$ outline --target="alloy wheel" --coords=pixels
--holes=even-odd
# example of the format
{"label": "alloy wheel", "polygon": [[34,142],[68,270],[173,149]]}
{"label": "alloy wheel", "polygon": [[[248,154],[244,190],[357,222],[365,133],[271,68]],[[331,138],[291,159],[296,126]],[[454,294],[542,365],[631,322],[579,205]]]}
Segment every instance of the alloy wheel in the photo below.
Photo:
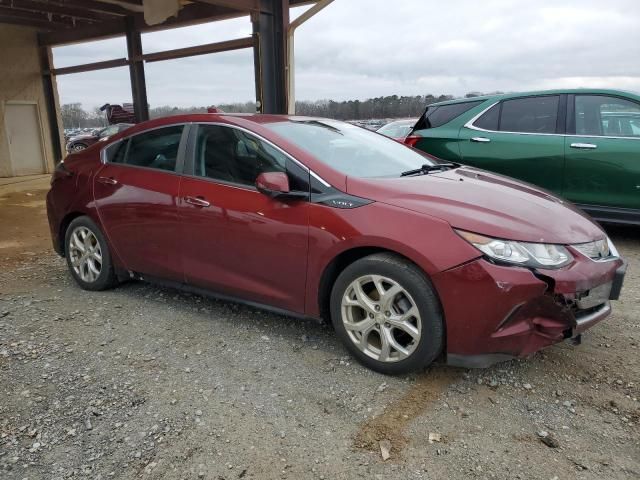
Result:
{"label": "alloy wheel", "polygon": [[71,266],[75,272],[84,282],[91,283],[96,281],[100,275],[103,265],[101,248],[98,240],[95,234],[88,228],[84,226],[79,226],[74,229],[69,238],[68,252]]}
{"label": "alloy wheel", "polygon": [[366,275],[353,280],[346,289],[341,302],[342,321],[350,339],[361,352],[378,361],[387,363],[400,361],[410,356],[418,345],[422,332],[422,323],[417,305],[409,293],[397,282],[381,275]]}

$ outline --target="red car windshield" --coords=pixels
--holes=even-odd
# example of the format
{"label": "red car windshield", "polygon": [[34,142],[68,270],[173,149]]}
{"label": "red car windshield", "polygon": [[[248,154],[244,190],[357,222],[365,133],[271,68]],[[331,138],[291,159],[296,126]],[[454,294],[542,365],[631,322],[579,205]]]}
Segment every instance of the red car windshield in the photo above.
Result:
{"label": "red car windshield", "polygon": [[291,120],[265,124],[265,126],[291,143],[304,150],[333,168],[349,176],[360,177],[383,177],[398,176],[405,171],[419,168],[424,165],[432,165],[436,163],[433,159],[401,144],[394,140],[356,126],[339,121],[306,119],[307,120]]}

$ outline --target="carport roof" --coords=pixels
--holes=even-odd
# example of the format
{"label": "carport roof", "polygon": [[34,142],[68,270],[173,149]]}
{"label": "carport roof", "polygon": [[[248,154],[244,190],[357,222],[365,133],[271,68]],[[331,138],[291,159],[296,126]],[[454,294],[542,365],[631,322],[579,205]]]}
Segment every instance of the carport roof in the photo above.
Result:
{"label": "carport roof", "polygon": [[[144,16],[164,2],[154,0],[0,0],[0,24],[14,24],[34,27],[40,31],[39,39],[42,45],[59,45],[124,35],[127,29],[127,22],[132,23],[135,30],[142,32],[171,28],[237,17],[265,11],[270,2],[261,2],[261,0],[176,0],[180,8],[178,13],[159,24],[149,26]],[[289,0],[289,6],[293,7],[316,2],[312,0]]]}
{"label": "carport roof", "polygon": [[[293,56],[289,38],[295,29],[289,20],[289,8],[307,4],[316,4],[297,19],[299,23],[323,8],[334,0],[0,0],[0,29],[3,24],[24,25],[36,29],[45,100],[56,162],[63,158],[58,116],[59,110],[55,80],[55,76],[129,66],[133,104],[137,122],[149,120],[149,107],[147,98],[145,68],[146,63],[248,48],[253,49],[256,90],[256,110],[262,113],[286,113],[293,96],[292,67],[287,64]],[[141,33],[208,22],[250,15],[252,26],[252,36],[151,53],[143,52]],[[52,47],[108,38],[126,36],[127,57],[54,69]]]}

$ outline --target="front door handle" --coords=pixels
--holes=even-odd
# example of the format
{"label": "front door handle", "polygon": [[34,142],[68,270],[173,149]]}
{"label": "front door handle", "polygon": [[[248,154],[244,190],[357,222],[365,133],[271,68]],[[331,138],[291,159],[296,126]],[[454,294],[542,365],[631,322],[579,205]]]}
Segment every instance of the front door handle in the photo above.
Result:
{"label": "front door handle", "polygon": [[588,143],[573,143],[569,145],[571,148],[580,149],[596,149],[597,147],[597,145]]}
{"label": "front door handle", "polygon": [[486,137],[472,137],[471,140],[472,142],[481,143],[488,143],[492,140]]}
{"label": "front door handle", "polygon": [[118,184],[118,181],[112,177],[100,177],[96,180],[99,182],[106,185],[114,185]]}
{"label": "front door handle", "polygon": [[197,196],[199,197],[188,196],[183,198],[185,202],[198,207],[202,207],[204,208],[208,207],[212,204],[203,197]]}

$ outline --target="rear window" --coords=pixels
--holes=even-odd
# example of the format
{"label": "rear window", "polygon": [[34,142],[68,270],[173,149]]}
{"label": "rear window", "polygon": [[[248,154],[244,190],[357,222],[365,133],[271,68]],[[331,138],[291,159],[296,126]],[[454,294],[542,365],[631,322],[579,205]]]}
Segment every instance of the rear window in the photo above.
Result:
{"label": "rear window", "polygon": [[500,131],[524,133],[556,133],[559,98],[558,96],[540,96],[538,97],[531,97],[508,100],[505,100],[502,104],[499,126]]}
{"label": "rear window", "polygon": [[436,105],[427,107],[426,111],[415,126],[415,130],[419,130],[439,127],[451,121],[464,113],[481,104],[484,100],[444,105]]}
{"label": "rear window", "polygon": [[108,146],[104,150],[104,154],[107,162],[114,163],[123,163],[126,155],[129,139],[121,140]]}

